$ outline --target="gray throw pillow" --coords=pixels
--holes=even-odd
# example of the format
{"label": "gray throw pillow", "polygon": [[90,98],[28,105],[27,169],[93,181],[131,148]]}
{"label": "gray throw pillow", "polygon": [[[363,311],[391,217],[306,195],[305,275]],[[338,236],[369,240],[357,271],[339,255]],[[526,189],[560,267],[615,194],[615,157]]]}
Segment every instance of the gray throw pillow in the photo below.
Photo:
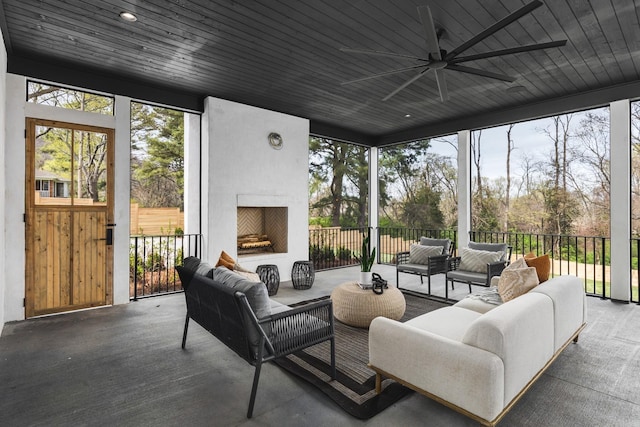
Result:
{"label": "gray throw pillow", "polygon": [[213,269],[213,267],[209,264],[205,262],[201,262],[195,272],[197,274],[209,277],[211,278],[212,277],[211,273]]}
{"label": "gray throw pillow", "polygon": [[261,281],[255,282],[251,281],[240,275],[233,272],[222,266],[213,269],[212,279],[229,287],[245,294],[248,302],[257,318],[260,319],[270,315],[271,313],[271,306],[266,286]]}

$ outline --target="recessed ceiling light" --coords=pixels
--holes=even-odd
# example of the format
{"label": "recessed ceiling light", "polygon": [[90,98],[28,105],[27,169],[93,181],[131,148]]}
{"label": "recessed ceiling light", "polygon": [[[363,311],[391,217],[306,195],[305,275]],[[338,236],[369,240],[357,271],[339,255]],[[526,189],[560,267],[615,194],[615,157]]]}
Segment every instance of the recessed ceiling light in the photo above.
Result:
{"label": "recessed ceiling light", "polygon": [[404,118],[405,117],[406,118],[410,118],[411,116],[411,114],[405,114]]}
{"label": "recessed ceiling light", "polygon": [[133,22],[137,21],[137,18],[133,13],[124,11],[119,14],[120,18],[124,20],[129,22]]}

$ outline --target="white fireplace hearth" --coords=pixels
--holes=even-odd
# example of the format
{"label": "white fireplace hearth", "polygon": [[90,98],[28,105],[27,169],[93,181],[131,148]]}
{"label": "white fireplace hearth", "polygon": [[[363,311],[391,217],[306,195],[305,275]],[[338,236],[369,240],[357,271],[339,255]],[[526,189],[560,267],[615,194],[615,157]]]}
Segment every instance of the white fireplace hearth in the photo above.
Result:
{"label": "white fireplace hearth", "polygon": [[[245,268],[255,271],[258,265],[274,263],[278,267],[281,281],[290,280],[293,262],[309,258],[308,204],[308,163],[309,121],[305,119],[210,97],[205,99],[205,113],[203,117],[202,150],[203,164],[202,188],[206,206],[202,224],[206,258],[215,263],[223,250],[236,259]],[[256,243],[260,250],[238,250],[239,236],[254,235],[249,238],[257,240],[264,238],[271,243]],[[274,131],[282,136],[282,146],[276,150],[269,143],[268,135]]]}

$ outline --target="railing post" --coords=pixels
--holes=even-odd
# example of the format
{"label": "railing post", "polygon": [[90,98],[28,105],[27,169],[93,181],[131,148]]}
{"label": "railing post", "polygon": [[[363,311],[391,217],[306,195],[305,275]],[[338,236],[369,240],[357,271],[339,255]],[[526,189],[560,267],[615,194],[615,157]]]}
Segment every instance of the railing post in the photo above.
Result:
{"label": "railing post", "polygon": [[137,272],[138,264],[138,238],[134,236],[134,264],[133,268],[134,282],[134,296],[133,301],[137,301],[137,294],[138,274],[138,270]]}
{"label": "railing post", "polygon": [[[640,305],[640,261],[639,263],[640,257],[640,239],[636,239],[636,257],[637,259],[636,264],[637,264],[636,268],[637,272],[636,277],[636,286],[638,289],[638,293],[637,297],[638,299],[637,304]],[[630,289],[630,293],[632,299],[633,297],[633,280],[630,280],[631,287]],[[632,264],[631,262],[630,260],[630,264]]]}
{"label": "railing post", "polygon": [[602,262],[601,260],[602,266],[602,294],[601,298],[606,300],[606,274],[605,276],[606,270],[606,242],[604,237],[602,237]]}

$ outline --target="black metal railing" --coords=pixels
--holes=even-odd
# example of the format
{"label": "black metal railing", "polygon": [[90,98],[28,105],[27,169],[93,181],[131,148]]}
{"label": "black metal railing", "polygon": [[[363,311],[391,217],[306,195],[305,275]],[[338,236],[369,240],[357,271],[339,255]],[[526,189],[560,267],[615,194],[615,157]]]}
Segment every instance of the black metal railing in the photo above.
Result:
{"label": "black metal railing", "polygon": [[145,297],[168,294],[182,291],[181,283],[174,267],[181,264],[183,259],[189,256],[200,256],[202,245],[202,236],[198,234],[185,234],[181,235],[148,235],[130,236],[130,255],[129,259],[130,271],[130,299],[135,300]]}
{"label": "black metal railing", "polygon": [[[532,251],[536,256],[548,253],[551,259],[551,275],[573,274],[583,279],[586,294],[610,299],[610,238],[598,236],[587,236],[497,232],[471,231],[470,240],[478,242],[495,242],[506,243],[512,247],[512,261]],[[410,245],[419,241],[422,236],[434,238],[450,238],[457,247],[457,235],[455,230],[437,230],[402,228],[378,228],[379,263],[395,264],[395,255],[399,252],[409,250]],[[638,255],[640,251],[640,238],[632,239],[631,278],[631,293],[633,302],[638,302],[638,278],[640,271],[638,264]]]}
{"label": "black metal railing", "polygon": [[484,242],[499,242],[506,243],[513,247],[512,260],[531,252],[537,256],[548,253],[551,259],[551,276],[566,274],[575,275],[583,279],[586,294],[610,298],[610,238],[598,236],[589,236],[496,232],[471,231],[470,236],[471,241]]}
{"label": "black metal railing", "polygon": [[358,265],[357,257],[360,256],[362,246],[363,236],[368,235],[370,231],[369,227],[348,228],[336,227],[325,227],[321,228],[309,228],[309,259],[313,262],[315,270],[321,270]]}
{"label": "black metal railing", "polygon": [[639,293],[640,285],[639,279],[640,275],[640,237],[635,237],[631,239],[631,263],[630,282],[630,286],[631,302],[636,302],[634,303],[640,304],[640,297]]}
{"label": "black metal railing", "polygon": [[395,257],[398,252],[409,251],[411,244],[419,242],[421,237],[426,237],[439,239],[443,239],[447,238],[451,240],[454,248],[457,248],[457,232],[454,230],[418,229],[420,228],[398,228],[380,227],[378,230],[378,263],[387,264],[395,264]]}

